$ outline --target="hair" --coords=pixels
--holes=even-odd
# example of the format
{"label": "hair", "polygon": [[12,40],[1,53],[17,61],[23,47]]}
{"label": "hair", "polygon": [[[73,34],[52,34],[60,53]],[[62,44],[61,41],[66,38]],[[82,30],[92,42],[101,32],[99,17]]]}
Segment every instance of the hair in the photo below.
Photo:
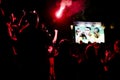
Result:
{"label": "hair", "polygon": [[100,31],[98,27],[95,27],[97,28],[93,28],[97,30],[98,33]]}
{"label": "hair", "polygon": [[92,29],[89,27],[85,27],[88,28],[90,30]]}

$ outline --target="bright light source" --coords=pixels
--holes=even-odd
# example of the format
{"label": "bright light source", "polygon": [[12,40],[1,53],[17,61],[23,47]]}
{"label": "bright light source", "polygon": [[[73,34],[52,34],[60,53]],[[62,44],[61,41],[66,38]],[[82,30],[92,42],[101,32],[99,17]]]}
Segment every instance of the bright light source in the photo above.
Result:
{"label": "bright light source", "polygon": [[55,14],[57,18],[63,17],[62,16],[63,11],[65,8],[65,6],[61,6],[60,9],[55,13],[57,14]]}

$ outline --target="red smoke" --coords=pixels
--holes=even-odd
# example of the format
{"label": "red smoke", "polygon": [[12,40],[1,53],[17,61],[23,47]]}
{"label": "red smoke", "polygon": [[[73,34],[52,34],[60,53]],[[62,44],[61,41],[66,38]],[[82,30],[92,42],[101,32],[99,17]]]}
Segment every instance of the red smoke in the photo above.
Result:
{"label": "red smoke", "polygon": [[72,5],[72,0],[62,0],[60,4],[60,8],[59,9],[56,13],[56,17],[59,18],[61,17],[63,12],[64,12],[64,10],[68,5],[68,7]]}
{"label": "red smoke", "polygon": [[82,12],[85,8],[85,0],[62,0],[60,3],[60,7],[58,11],[56,13],[56,17],[58,18],[62,17],[62,13],[63,14],[67,17],[69,17],[79,12]]}
{"label": "red smoke", "polygon": [[60,6],[60,8],[56,13],[56,17],[59,18],[62,16],[63,11],[65,8],[65,6]]}
{"label": "red smoke", "polygon": [[73,1],[71,6],[67,8],[66,9],[66,13],[65,13],[67,17],[69,17],[77,13],[84,11],[85,7],[85,0],[75,0],[77,1]]}

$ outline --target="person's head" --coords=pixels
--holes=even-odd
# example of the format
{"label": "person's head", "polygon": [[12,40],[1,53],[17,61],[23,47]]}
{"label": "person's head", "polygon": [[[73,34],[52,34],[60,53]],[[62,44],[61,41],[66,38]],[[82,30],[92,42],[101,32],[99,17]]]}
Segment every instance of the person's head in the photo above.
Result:
{"label": "person's head", "polygon": [[48,52],[51,53],[52,53],[53,49],[53,46],[51,45],[49,46],[48,47]]}
{"label": "person's head", "polygon": [[94,29],[94,34],[95,38],[99,38],[100,35],[99,34],[100,31],[98,27],[97,27],[95,28]]}
{"label": "person's head", "polygon": [[91,31],[91,28],[90,27],[86,27],[85,30],[87,31]]}
{"label": "person's head", "polygon": [[80,32],[80,28],[77,28],[76,31],[76,33],[79,33]]}
{"label": "person's head", "polygon": [[120,40],[116,40],[114,44],[114,49],[115,53],[120,53]]}
{"label": "person's head", "polygon": [[95,29],[94,27],[94,32],[97,33],[99,33],[99,28],[97,26]]}
{"label": "person's head", "polygon": [[91,28],[90,27],[86,27],[85,29],[85,33],[90,36],[91,36],[90,31],[91,33]]}

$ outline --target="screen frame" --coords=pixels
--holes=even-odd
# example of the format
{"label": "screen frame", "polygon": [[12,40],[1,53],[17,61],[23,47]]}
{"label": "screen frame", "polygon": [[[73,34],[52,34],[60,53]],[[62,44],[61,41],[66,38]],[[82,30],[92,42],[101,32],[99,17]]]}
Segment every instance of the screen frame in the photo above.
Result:
{"label": "screen frame", "polygon": [[[82,23],[90,25],[88,24],[90,23],[92,25],[94,25],[93,29],[94,28],[98,27],[100,30],[100,32],[103,32],[99,34],[101,35],[99,36],[103,37],[99,40],[101,41],[94,40],[93,38],[93,41],[89,42],[91,41],[86,42],[82,41],[82,42],[86,44],[91,43],[95,43],[93,42],[100,43],[105,43],[105,29],[102,23],[103,22],[97,21],[74,21],[73,24],[73,30],[72,28],[73,35],[73,39],[75,43],[81,43],[79,42],[81,41],[78,42],[76,40],[76,30],[75,32],[77,25],[78,25]],[[92,33],[93,33],[93,32],[92,31]]]}

